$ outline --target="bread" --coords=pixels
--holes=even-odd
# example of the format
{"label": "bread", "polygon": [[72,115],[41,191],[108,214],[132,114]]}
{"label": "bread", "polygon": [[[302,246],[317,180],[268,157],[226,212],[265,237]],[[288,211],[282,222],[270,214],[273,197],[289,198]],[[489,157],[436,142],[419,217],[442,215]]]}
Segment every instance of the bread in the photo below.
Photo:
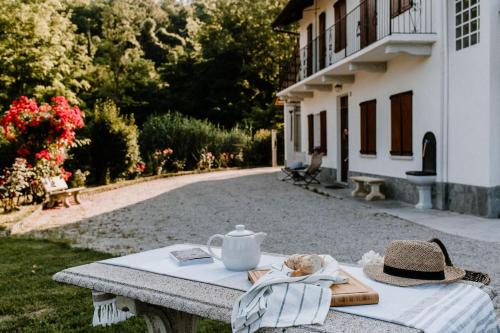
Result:
{"label": "bread", "polygon": [[289,257],[288,257],[284,264],[292,270],[291,276],[295,277],[300,276],[309,275],[314,273],[321,269],[324,265],[324,259],[316,254],[295,254]]}

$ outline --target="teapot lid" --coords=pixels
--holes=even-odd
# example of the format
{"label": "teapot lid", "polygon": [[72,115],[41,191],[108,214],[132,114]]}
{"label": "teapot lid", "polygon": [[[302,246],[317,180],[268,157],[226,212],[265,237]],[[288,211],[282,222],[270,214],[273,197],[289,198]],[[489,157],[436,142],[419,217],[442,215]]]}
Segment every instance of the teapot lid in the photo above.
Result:
{"label": "teapot lid", "polygon": [[247,236],[254,235],[254,232],[250,231],[251,230],[246,230],[244,225],[236,225],[235,230],[232,231],[227,234],[227,236],[236,237]]}

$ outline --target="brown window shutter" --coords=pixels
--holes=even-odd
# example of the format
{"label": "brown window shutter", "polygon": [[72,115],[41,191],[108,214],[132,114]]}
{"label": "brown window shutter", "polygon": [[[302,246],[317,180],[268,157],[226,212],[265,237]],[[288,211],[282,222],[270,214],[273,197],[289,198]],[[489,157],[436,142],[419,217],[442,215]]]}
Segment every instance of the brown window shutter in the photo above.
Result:
{"label": "brown window shutter", "polygon": [[312,154],[314,150],[314,119],[312,114],[311,114],[307,116],[308,122],[308,150],[309,154]]}
{"label": "brown window shutter", "polygon": [[402,0],[391,0],[391,17],[394,17],[399,15],[400,11],[400,1]]}
{"label": "brown window shutter", "polygon": [[402,155],[412,155],[412,94],[410,91],[409,93],[405,93],[401,95],[401,114],[402,120],[401,118],[402,128]]}
{"label": "brown window shutter", "polygon": [[339,52],[345,48],[346,46],[346,4],[345,0],[339,0],[334,4],[335,24],[335,52]]}
{"label": "brown window shutter", "polygon": [[368,140],[367,146],[367,150],[369,154],[376,154],[376,101],[370,101],[367,105],[367,142]]}
{"label": "brown window shutter", "polygon": [[360,104],[360,134],[361,134],[360,138],[361,142],[360,147],[360,153],[362,154],[366,154],[368,150],[367,137],[367,103],[365,102]]}
{"label": "brown window shutter", "polygon": [[313,28],[312,24],[309,24],[307,28],[307,56],[306,54],[307,62],[307,76],[309,76],[313,74]]}
{"label": "brown window shutter", "polygon": [[320,147],[321,151],[325,156],[327,153],[327,113],[326,111],[322,111],[321,113],[320,111]]}
{"label": "brown window shutter", "polygon": [[325,68],[326,62],[326,16],[325,12],[324,12],[320,14],[319,19],[319,29],[318,44],[319,70]]}
{"label": "brown window shutter", "polygon": [[396,95],[391,97],[391,155],[399,155],[402,153],[401,140],[401,117],[400,100],[400,96]]}

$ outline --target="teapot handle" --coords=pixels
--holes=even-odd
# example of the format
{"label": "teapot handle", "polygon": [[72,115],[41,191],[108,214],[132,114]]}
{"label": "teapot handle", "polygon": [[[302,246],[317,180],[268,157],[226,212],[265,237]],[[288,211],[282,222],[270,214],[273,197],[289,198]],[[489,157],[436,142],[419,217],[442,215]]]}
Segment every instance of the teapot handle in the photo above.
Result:
{"label": "teapot handle", "polygon": [[209,253],[212,257],[221,261],[222,261],[222,258],[219,256],[218,256],[212,251],[211,246],[212,241],[216,238],[224,239],[224,236],[220,234],[216,234],[212,236],[211,236],[208,241],[207,244],[207,249]]}

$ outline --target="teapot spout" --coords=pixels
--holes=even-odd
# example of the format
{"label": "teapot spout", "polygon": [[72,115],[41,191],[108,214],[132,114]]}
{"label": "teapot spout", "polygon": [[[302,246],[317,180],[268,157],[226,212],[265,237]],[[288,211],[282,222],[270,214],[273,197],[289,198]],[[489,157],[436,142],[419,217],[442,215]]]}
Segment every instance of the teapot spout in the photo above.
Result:
{"label": "teapot spout", "polygon": [[267,234],[263,232],[258,232],[260,233],[256,233],[254,236],[259,245],[260,245],[267,235]]}

